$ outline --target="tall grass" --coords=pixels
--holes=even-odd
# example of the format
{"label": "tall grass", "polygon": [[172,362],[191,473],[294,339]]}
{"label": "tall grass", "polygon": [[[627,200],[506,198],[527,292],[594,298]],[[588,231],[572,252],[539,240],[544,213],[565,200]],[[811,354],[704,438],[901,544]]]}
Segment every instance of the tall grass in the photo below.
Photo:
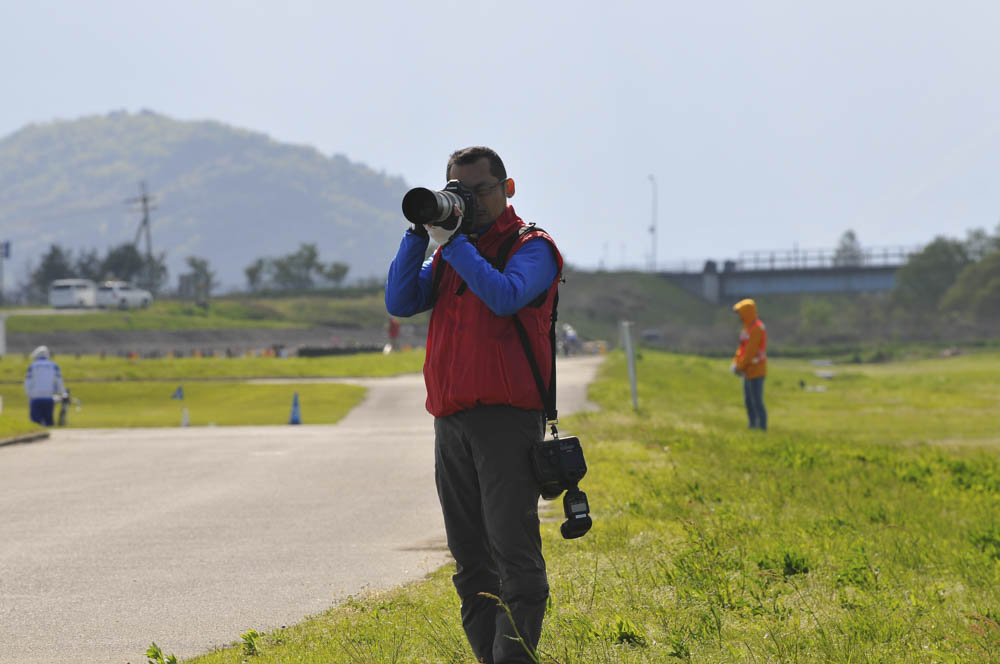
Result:
{"label": "tall grass", "polygon": [[[591,470],[582,483],[594,510],[595,528],[581,540],[565,541],[558,536],[558,505],[548,503],[543,530],[552,596],[540,648],[543,662],[575,663],[762,662],[1000,662],[1000,454],[998,446],[1000,356],[993,355],[837,369],[832,380],[817,378],[808,362],[775,361],[765,389],[772,429],[767,433],[746,431],[739,382],[726,372],[727,362],[648,352],[639,361],[639,412],[632,411],[623,358],[612,354],[589,393],[603,410],[564,419],[563,428],[582,436]],[[461,631],[448,568],[421,582],[384,594],[357,598],[297,626],[267,633],[253,662],[472,662]],[[243,652],[238,647],[196,658],[197,663],[240,662]]]}

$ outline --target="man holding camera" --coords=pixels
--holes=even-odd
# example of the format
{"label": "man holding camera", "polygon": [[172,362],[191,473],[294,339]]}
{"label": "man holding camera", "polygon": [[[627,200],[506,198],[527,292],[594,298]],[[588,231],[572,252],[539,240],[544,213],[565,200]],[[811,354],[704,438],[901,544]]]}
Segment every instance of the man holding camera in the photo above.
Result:
{"label": "man holding camera", "polygon": [[[407,230],[388,274],[385,302],[390,315],[406,317],[432,308],[424,369],[428,411],[435,416],[435,476],[450,550],[456,561],[455,586],[460,597],[462,623],[476,657],[489,664],[532,662],[527,650],[537,647],[548,594],[537,507],[540,491],[531,466],[531,447],[545,436],[544,403],[513,319],[521,320],[545,385],[550,384],[552,361],[550,326],[563,260],[551,237],[521,220],[507,201],[516,191],[497,152],[485,147],[470,147],[451,154],[445,174],[455,197],[432,191],[444,204],[442,218]],[[498,602],[480,593],[499,596],[511,610],[517,633]],[[431,258],[424,261],[430,238],[440,245]]]}

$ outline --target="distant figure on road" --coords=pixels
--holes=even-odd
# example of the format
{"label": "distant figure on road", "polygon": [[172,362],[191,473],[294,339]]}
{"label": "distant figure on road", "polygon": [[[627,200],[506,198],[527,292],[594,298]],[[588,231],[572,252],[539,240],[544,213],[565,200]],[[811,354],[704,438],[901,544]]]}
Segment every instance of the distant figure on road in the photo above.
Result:
{"label": "distant figure on road", "polygon": [[755,302],[751,299],[744,299],[734,305],[733,310],[741,317],[743,328],[740,337],[740,344],[732,360],[731,369],[732,373],[743,378],[744,397],[750,428],[767,431],[767,415],[763,398],[764,382],[767,371],[767,360],[766,356],[767,334],[765,325],[758,315]]}
{"label": "distant figure on road", "polygon": [[563,344],[564,354],[567,356],[578,353],[580,349],[580,342],[574,327],[568,324],[563,324]]}
{"label": "distant figure on road", "polygon": [[59,366],[49,358],[49,349],[44,345],[36,348],[31,354],[31,363],[26,371],[24,387],[29,403],[30,420],[44,426],[54,426],[54,395],[66,393]]}
{"label": "distant figure on road", "polygon": [[[453,581],[461,601],[462,623],[477,660],[489,664],[530,664],[533,660],[517,640],[504,611],[482,592],[501,597],[510,608],[517,632],[532,649],[538,644],[549,591],[539,529],[538,504],[540,489],[532,469],[530,449],[545,436],[545,406],[514,319],[520,321],[545,385],[549,385],[553,354],[549,333],[562,259],[551,237],[539,228],[527,225],[506,202],[516,191],[498,154],[487,147],[474,147],[453,152],[446,168],[446,180],[457,180],[475,195],[475,216],[462,225],[455,214],[450,231],[442,226],[416,224],[407,230],[389,271],[385,299],[390,315],[409,316],[431,309],[424,368],[428,411],[435,416],[435,474],[449,548],[457,563]],[[429,260],[424,259],[431,238],[440,246]]]}
{"label": "distant figure on road", "polygon": [[390,317],[388,323],[388,334],[390,349],[394,352],[399,350],[398,340],[400,335],[400,325],[398,321],[395,317]]}

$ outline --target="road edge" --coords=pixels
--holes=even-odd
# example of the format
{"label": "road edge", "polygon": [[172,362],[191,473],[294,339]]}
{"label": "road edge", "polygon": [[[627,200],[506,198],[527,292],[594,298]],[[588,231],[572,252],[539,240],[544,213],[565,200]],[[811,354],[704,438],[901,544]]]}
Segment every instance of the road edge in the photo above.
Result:
{"label": "road edge", "polygon": [[0,439],[0,447],[19,444],[24,444],[47,439],[50,437],[50,433],[46,431],[38,432]]}

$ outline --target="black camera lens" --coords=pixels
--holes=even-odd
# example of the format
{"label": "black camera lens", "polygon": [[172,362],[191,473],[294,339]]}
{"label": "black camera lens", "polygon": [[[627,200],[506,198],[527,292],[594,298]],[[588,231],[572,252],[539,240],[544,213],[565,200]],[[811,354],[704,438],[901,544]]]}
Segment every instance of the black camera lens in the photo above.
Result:
{"label": "black camera lens", "polygon": [[441,224],[452,218],[455,206],[464,212],[465,204],[461,197],[449,191],[436,191],[425,188],[419,187],[406,192],[402,200],[402,211],[407,220],[416,224]]}

